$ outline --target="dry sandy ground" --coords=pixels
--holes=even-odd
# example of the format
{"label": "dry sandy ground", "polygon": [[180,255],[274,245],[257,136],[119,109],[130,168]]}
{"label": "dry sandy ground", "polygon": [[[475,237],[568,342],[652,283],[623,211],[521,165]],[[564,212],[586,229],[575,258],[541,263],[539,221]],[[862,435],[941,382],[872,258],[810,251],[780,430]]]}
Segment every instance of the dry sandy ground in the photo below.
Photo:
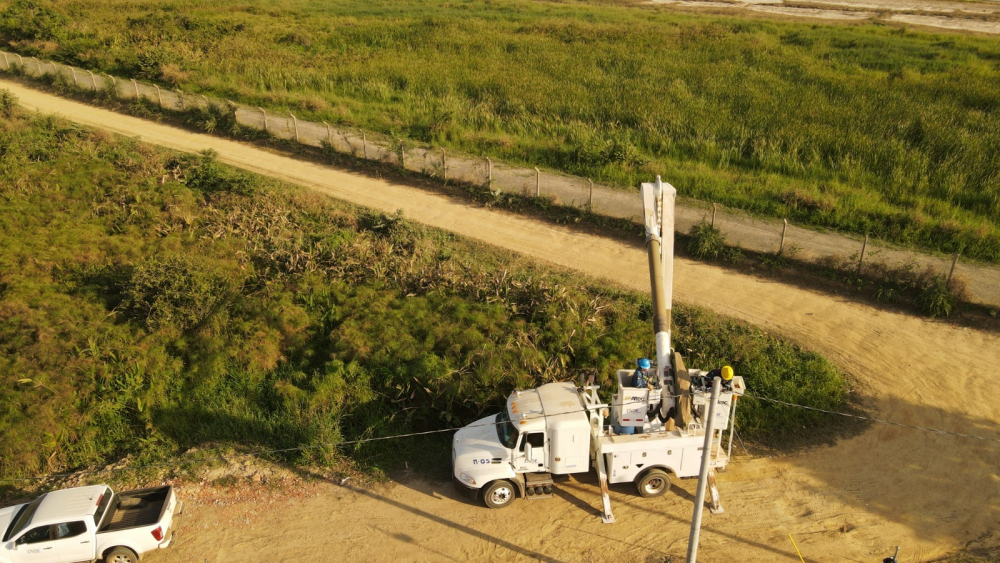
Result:
{"label": "dry sandy ground", "polygon": [[835,20],[879,20],[923,27],[988,34],[1000,34],[1000,2],[978,2],[926,0],[649,0],[647,4],[663,5],[697,9],[733,9],[796,18]]}
{"label": "dry sandy ground", "polygon": [[[597,515],[599,496],[592,480],[566,482],[553,500],[523,501],[504,511],[490,511],[457,499],[448,485],[406,478],[399,483],[365,490],[329,483],[318,484],[310,496],[289,501],[253,498],[229,504],[193,503],[181,541],[148,561],[263,561],[536,559],[577,561],[654,560],[684,555],[694,482],[684,481],[662,500],[646,500],[633,495],[628,487],[615,489],[612,501],[619,524],[603,525]],[[727,514],[706,517],[700,555],[702,561],[765,561],[797,559],[787,536],[791,532],[808,561],[873,561],[890,554],[893,545],[902,545],[901,562],[937,557],[978,539],[993,547],[1000,539],[989,535],[1000,518],[1000,444],[876,424],[860,436],[789,457],[742,460],[719,479]],[[676,265],[676,295],[679,301],[698,304],[764,327],[827,355],[859,381],[878,415],[895,421],[1000,438],[1000,404],[988,387],[1000,362],[1000,336],[882,311],[823,294],[740,275],[680,259]],[[217,150],[223,161],[311,188],[334,197],[387,211],[404,210],[406,217],[645,292],[648,284],[644,254],[635,247],[521,217],[482,209],[439,195],[272,154],[258,148],[147,122],[39,93],[1,80],[27,107],[183,151]]]}

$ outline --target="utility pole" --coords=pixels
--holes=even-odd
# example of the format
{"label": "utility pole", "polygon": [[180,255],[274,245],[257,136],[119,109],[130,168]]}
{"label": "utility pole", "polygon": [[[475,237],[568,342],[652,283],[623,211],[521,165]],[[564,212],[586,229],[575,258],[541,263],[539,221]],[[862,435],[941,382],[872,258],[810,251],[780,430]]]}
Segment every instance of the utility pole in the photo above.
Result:
{"label": "utility pole", "polygon": [[721,377],[714,377],[711,395],[705,427],[705,438],[702,453],[702,457],[694,510],[691,526],[686,563],[696,563],[702,516],[705,499],[706,487],[709,476],[713,434],[714,430],[714,417],[721,386]]}

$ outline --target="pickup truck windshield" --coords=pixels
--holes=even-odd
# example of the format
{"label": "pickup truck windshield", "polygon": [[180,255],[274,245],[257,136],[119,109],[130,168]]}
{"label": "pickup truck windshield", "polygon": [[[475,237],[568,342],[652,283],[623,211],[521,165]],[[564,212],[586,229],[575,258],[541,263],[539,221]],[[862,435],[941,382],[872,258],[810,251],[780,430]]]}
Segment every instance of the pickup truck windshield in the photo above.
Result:
{"label": "pickup truck windshield", "polygon": [[3,540],[5,542],[18,534],[28,526],[42,501],[46,495],[44,494],[20,509],[13,519],[11,524],[4,535]]}
{"label": "pickup truck windshield", "polygon": [[518,436],[518,432],[512,423],[505,409],[496,416],[496,429],[499,440],[506,448],[513,449],[517,442]]}

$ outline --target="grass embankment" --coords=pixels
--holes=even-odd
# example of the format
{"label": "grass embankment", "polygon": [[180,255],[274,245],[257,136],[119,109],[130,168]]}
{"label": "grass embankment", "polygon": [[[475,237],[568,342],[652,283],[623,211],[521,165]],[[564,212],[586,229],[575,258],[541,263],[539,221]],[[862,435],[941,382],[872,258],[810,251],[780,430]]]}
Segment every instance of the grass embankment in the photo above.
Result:
{"label": "grass embankment", "polygon": [[518,0],[325,2],[313,0],[247,1],[235,6],[192,1],[0,1],[0,37],[16,50],[99,71],[145,79],[276,110],[291,109],[300,117],[351,125],[474,153],[559,169],[624,186],[634,186],[657,171],[687,195],[802,223],[826,226],[993,262],[1000,262],[1000,88],[1000,46],[995,39],[915,32],[878,25],[815,25],[707,15],[685,15],[648,7]]}
{"label": "grass embankment", "polygon": [[[572,275],[549,271],[505,253],[413,224],[399,217],[376,214],[222,166],[209,156],[181,156],[48,118],[20,114],[8,95],[0,97],[0,393],[0,479],[91,466],[128,456],[136,463],[162,460],[191,447],[215,444],[245,450],[294,447],[461,425],[497,408],[511,389],[594,374],[606,384],[613,370],[651,353],[650,302],[646,295],[618,291]],[[848,392],[845,380],[828,361],[756,329],[690,307],[676,307],[676,344],[695,366],[731,362],[756,393],[826,408],[845,408]],[[746,399],[738,412],[745,439],[775,445],[793,434],[808,442],[842,424],[799,409],[778,409]],[[378,468],[405,460],[447,464],[447,434],[434,440],[381,442],[342,450],[318,448],[284,458],[294,462],[332,462],[347,457]]]}

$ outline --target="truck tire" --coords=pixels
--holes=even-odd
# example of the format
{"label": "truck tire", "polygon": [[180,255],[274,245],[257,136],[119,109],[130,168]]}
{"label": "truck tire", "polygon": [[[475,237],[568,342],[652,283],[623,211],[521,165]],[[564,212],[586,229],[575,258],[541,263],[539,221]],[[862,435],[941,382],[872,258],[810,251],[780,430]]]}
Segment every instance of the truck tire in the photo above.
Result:
{"label": "truck tire", "polygon": [[671,485],[669,474],[663,470],[657,469],[653,469],[644,474],[636,483],[639,494],[643,497],[648,498],[654,498],[662,496],[668,491]]}
{"label": "truck tire", "polygon": [[516,496],[514,485],[508,481],[504,480],[499,480],[490,484],[483,492],[483,500],[487,507],[494,509],[498,509],[506,507],[513,503]]}
{"label": "truck tire", "polygon": [[134,551],[126,547],[118,546],[104,553],[104,563],[138,563],[138,557]]}

